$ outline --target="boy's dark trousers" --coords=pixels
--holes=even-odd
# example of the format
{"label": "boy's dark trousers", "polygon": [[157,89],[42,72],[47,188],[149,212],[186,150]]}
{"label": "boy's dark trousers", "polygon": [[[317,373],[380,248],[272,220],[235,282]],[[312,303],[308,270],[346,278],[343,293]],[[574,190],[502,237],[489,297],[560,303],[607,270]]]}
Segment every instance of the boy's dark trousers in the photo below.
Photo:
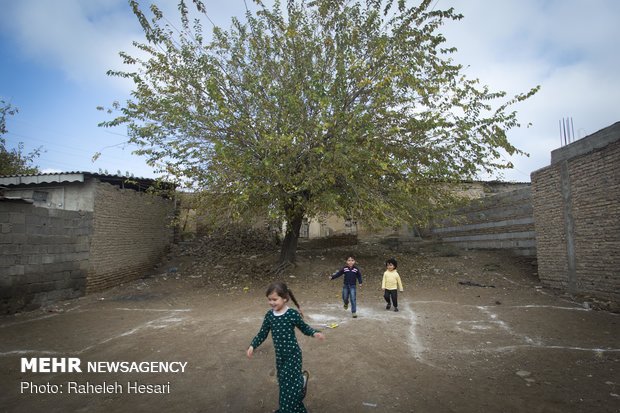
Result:
{"label": "boy's dark trousers", "polygon": [[385,289],[384,292],[384,298],[388,304],[392,304],[396,309],[398,306],[398,301],[397,294],[398,290],[397,289],[391,290]]}

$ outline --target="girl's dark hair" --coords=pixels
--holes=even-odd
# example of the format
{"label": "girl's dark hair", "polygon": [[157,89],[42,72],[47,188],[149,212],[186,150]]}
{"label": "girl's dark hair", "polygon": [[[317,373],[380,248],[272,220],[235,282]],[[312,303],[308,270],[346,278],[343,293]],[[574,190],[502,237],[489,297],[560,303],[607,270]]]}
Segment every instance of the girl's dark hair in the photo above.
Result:
{"label": "girl's dark hair", "polygon": [[274,291],[276,294],[284,299],[291,299],[299,310],[300,306],[297,301],[292,291],[287,286],[284,282],[274,282],[268,286],[266,292],[266,296],[271,295]]}
{"label": "girl's dark hair", "polygon": [[389,264],[393,264],[394,268],[397,268],[397,262],[395,258],[388,258],[390,259],[386,260],[385,265],[387,266]]}

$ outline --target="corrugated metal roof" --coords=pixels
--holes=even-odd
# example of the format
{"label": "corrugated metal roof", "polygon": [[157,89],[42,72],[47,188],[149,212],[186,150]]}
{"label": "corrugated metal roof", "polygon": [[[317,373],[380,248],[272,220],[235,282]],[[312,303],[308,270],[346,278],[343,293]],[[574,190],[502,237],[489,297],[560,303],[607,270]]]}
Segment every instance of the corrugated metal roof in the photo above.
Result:
{"label": "corrugated metal roof", "polygon": [[85,174],[78,172],[71,172],[67,173],[61,173],[29,175],[0,176],[0,185],[4,186],[37,184],[48,183],[75,182],[84,182]]}
{"label": "corrugated metal roof", "polygon": [[[88,178],[95,178],[103,182],[105,182],[125,188],[129,188],[137,190],[145,190],[158,181],[156,179],[135,177],[130,177],[118,175],[106,174],[78,171],[73,172],[51,173],[14,175],[6,176],[0,176],[0,187],[10,187],[26,185],[33,185],[57,183],[83,182]],[[173,184],[164,182],[163,184],[166,188],[173,189],[177,186]]]}
{"label": "corrugated metal roof", "polygon": [[63,176],[80,175],[98,177],[102,177],[130,179],[149,180],[154,180],[150,178],[136,177],[130,177],[121,175],[113,174],[109,174],[97,173],[86,171],[66,171],[64,172],[55,172],[47,173],[27,174],[5,175],[0,175],[0,178],[27,177],[54,177]]}

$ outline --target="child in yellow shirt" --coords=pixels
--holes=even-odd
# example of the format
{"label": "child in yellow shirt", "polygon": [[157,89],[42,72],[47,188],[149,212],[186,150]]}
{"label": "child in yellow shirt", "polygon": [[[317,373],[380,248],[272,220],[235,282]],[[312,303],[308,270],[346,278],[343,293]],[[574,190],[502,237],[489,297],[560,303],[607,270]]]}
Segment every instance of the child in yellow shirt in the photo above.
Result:
{"label": "child in yellow shirt", "polygon": [[403,291],[403,286],[399,275],[396,270],[397,266],[397,261],[393,258],[386,260],[386,270],[384,273],[382,283],[382,288],[384,291],[384,298],[387,302],[386,309],[389,311],[393,304],[394,312],[398,312],[398,299],[397,294],[398,290]]}

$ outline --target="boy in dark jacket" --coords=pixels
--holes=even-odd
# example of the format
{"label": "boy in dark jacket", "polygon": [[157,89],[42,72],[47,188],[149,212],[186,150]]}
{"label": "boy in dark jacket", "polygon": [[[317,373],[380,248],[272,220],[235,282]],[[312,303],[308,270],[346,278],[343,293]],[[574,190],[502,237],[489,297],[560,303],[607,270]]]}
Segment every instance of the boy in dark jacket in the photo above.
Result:
{"label": "boy in dark jacket", "polygon": [[361,271],[355,265],[355,259],[352,255],[347,258],[346,265],[341,269],[330,276],[329,279],[332,280],[344,275],[343,283],[342,296],[345,310],[348,309],[349,301],[351,302],[351,309],[353,318],[357,318],[356,309],[356,286],[358,281],[361,289],[362,285],[362,278]]}

